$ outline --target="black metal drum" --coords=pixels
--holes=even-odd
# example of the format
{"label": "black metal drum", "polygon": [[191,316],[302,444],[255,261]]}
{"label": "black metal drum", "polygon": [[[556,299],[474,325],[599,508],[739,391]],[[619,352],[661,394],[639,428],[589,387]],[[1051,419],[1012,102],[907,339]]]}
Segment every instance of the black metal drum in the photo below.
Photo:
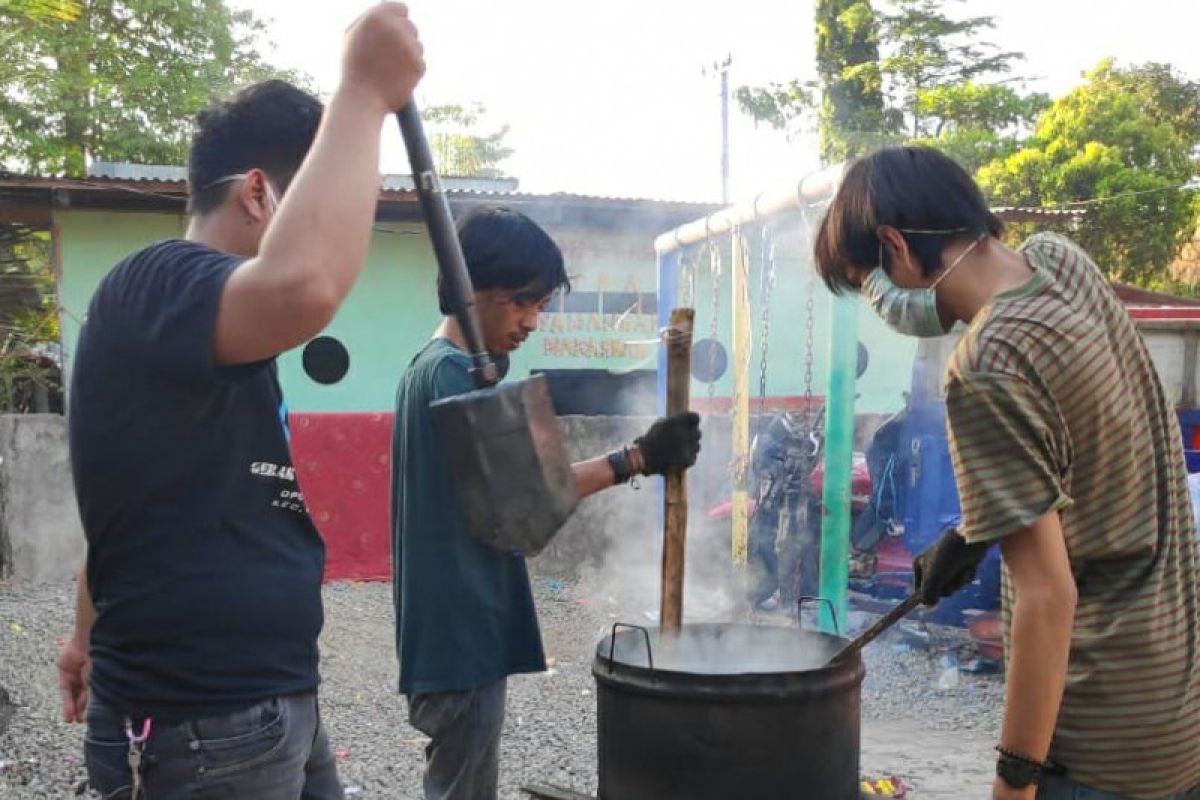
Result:
{"label": "black metal drum", "polygon": [[619,625],[598,644],[593,669],[597,685],[600,800],[859,800],[860,690],[865,671],[859,654],[827,663],[847,642],[839,637],[787,627],[716,624],[685,625],[678,638],[661,637],[658,631]]}

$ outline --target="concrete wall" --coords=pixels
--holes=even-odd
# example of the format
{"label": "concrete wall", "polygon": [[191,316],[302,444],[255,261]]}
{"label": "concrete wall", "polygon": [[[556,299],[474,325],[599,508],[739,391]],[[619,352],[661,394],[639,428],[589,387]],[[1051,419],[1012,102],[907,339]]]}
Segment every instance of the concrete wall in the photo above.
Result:
{"label": "concrete wall", "polygon": [[[82,564],[84,545],[69,466],[65,418],[55,415],[0,415],[0,575],[25,580],[55,580],[69,576]],[[535,563],[545,571],[573,573],[603,564],[615,545],[628,546],[632,537],[643,537],[647,560],[659,558],[661,535],[659,496],[654,479],[641,479],[641,488],[618,487],[584,500],[574,516]],[[706,416],[703,425],[703,447],[700,460],[689,476],[689,500],[694,532],[704,525],[703,514],[711,507],[730,498],[730,421],[728,416]],[[562,422],[573,461],[598,456],[631,441],[646,430],[652,419],[625,417],[563,417]],[[386,543],[390,540],[384,511],[378,522],[379,530],[362,533],[385,543],[378,577],[389,573]],[[858,449],[862,449],[881,418],[863,414],[858,421]],[[351,540],[328,537],[330,564],[342,556],[336,548],[356,546]],[[387,497],[377,496],[366,500],[386,510]],[[322,505],[315,496],[314,516]],[[724,545],[716,557],[725,558]]]}
{"label": "concrete wall", "polygon": [[0,419],[0,575],[26,580],[56,580],[68,577],[83,564],[84,540],[77,509],[68,458],[66,419],[57,415],[2,415]]}

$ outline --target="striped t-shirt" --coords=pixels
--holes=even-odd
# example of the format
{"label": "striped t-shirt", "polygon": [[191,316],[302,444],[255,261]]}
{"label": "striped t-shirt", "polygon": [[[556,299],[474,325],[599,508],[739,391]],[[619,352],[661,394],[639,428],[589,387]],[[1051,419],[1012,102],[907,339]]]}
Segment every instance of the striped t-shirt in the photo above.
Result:
{"label": "striped t-shirt", "polygon": [[[1021,247],[1035,273],[1024,285],[998,295],[973,321],[950,360],[945,381],[949,440],[963,510],[962,535],[971,542],[996,540],[1026,527],[1051,510],[1059,511],[1078,595],[1065,690],[1050,754],[1075,781],[1106,791],[1138,798],[1159,798],[1200,785],[1200,556],[1194,531],[1179,427],[1140,335],[1099,269],[1078,246],[1060,235],[1038,234]],[[1014,592],[1006,574],[1004,585],[1005,631],[1009,633]]]}

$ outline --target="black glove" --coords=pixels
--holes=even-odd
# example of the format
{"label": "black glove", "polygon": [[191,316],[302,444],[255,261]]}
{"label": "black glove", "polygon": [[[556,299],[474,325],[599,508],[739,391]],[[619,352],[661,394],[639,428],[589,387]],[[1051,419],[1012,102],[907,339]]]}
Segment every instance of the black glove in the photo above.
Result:
{"label": "black glove", "polygon": [[643,458],[643,475],[665,475],[669,470],[690,468],[696,462],[700,447],[700,416],[692,411],[657,420],[642,437],[634,440]]}
{"label": "black glove", "polygon": [[969,544],[960,536],[956,528],[949,528],[938,541],[916,557],[913,562],[915,590],[924,605],[933,607],[943,598],[948,596],[970,583],[974,579],[977,567],[986,555],[991,542]]}

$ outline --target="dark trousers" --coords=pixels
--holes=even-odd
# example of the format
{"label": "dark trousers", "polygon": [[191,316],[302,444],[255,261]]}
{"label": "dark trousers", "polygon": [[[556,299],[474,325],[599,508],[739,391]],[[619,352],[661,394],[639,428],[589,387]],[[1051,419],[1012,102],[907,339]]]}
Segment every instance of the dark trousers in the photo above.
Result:
{"label": "dark trousers", "polygon": [[410,724],[432,739],[426,748],[426,769],[423,781],[424,800],[496,800],[498,788],[500,740],[505,716],[506,694],[506,678],[490,685],[466,691],[411,695],[408,699]]}
{"label": "dark trousers", "polygon": [[[344,793],[337,777],[335,760],[320,720],[315,693],[272,699],[230,714],[172,724],[154,724],[142,757],[142,800],[215,800],[219,798],[254,798],[258,800],[342,800]],[[128,757],[129,748],[123,716],[92,698],[88,706],[85,758],[90,785],[106,800],[126,800],[133,793]]]}
{"label": "dark trousers", "polygon": [[[1132,800],[1126,796],[1113,794],[1094,789],[1072,781],[1064,776],[1046,776],[1039,785],[1037,796],[1037,800]],[[1188,791],[1162,799],[1163,800],[1200,800],[1200,785]]]}

